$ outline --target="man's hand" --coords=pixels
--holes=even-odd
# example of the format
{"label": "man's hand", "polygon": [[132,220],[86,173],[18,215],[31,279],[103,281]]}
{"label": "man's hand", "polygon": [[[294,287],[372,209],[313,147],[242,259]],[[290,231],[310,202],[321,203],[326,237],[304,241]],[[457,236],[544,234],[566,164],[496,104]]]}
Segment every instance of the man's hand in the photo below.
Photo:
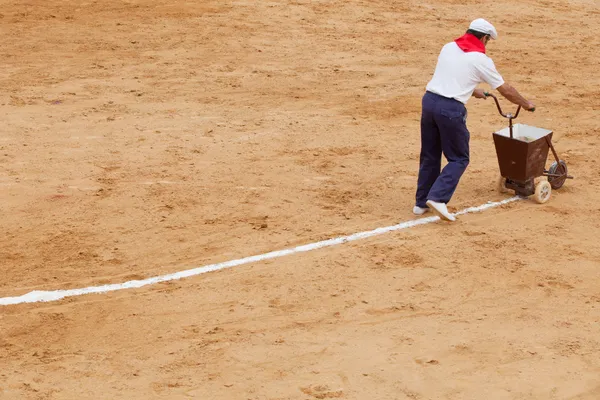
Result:
{"label": "man's hand", "polygon": [[528,111],[529,111],[533,112],[535,109],[535,104],[529,101],[527,106],[526,107],[522,107],[524,108]]}
{"label": "man's hand", "polygon": [[473,93],[473,97],[480,99],[487,99],[487,95],[486,97],[485,92],[483,89],[476,88]]}

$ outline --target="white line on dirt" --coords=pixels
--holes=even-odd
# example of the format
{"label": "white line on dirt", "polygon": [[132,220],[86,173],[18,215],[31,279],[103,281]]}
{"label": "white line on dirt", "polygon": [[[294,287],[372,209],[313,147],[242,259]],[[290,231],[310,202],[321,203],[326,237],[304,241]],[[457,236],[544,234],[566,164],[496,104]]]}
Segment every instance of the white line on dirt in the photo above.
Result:
{"label": "white line on dirt", "polygon": [[[45,302],[57,301],[67,297],[71,297],[92,294],[104,293],[121,290],[137,288],[158,283],[176,280],[246,264],[277,258],[297,253],[306,252],[375,236],[390,232],[427,224],[438,221],[440,217],[432,216],[403,222],[399,224],[375,229],[304,245],[293,248],[285,249],[225,262],[203,266],[174,273],[140,280],[134,280],[121,283],[66,290],[44,291],[33,291],[17,297],[8,297],[0,298],[0,305],[14,305],[26,303]],[[497,202],[491,202],[480,206],[464,209],[454,215],[461,215],[477,212],[507,204],[522,199],[517,196]]]}

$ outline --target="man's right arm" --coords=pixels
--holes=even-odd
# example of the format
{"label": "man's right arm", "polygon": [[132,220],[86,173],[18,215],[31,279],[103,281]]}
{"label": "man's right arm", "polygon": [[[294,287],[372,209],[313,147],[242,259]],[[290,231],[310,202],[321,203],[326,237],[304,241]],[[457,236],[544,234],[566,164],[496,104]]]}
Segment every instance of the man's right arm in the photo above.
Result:
{"label": "man's right arm", "polygon": [[527,100],[513,87],[509,83],[505,83],[500,86],[497,89],[501,95],[514,104],[522,106],[525,109],[531,111],[535,110],[535,105],[531,102]]}

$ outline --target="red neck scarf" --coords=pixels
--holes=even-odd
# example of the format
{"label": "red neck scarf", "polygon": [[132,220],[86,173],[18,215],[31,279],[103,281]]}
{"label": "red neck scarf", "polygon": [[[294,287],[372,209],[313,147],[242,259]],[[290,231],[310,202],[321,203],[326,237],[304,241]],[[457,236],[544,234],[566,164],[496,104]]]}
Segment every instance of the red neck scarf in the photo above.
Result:
{"label": "red neck scarf", "polygon": [[460,49],[466,52],[480,52],[485,54],[486,51],[483,43],[473,35],[468,33],[455,40]]}

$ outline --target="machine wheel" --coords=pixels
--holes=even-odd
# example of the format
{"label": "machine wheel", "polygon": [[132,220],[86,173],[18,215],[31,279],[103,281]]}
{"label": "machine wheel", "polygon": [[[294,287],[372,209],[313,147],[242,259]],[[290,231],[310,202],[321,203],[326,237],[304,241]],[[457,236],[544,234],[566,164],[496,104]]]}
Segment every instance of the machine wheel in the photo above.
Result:
{"label": "machine wheel", "polygon": [[548,181],[550,182],[552,189],[558,189],[562,187],[567,178],[568,172],[567,166],[564,160],[560,160],[560,166],[556,161],[552,163],[549,169],[548,174],[561,174],[561,177],[556,177],[548,176]]}
{"label": "machine wheel", "polygon": [[497,189],[499,193],[508,193],[509,191],[506,187],[506,178],[500,175],[497,181]]}
{"label": "machine wheel", "polygon": [[535,188],[535,192],[533,196],[535,201],[540,204],[546,203],[549,199],[551,195],[552,189],[550,182],[546,181],[542,181],[537,184]]}

